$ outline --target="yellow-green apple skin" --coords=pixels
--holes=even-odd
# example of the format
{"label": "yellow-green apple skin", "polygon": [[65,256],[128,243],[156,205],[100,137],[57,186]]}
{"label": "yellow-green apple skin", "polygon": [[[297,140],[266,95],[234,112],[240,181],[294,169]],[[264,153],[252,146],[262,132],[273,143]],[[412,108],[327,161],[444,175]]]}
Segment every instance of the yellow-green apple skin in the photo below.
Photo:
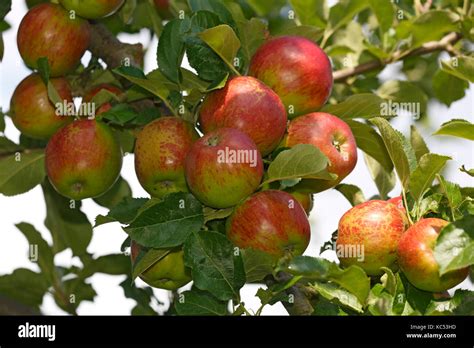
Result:
{"label": "yellow-green apple skin", "polygon": [[[184,261],[184,254],[181,248],[170,252],[166,256],[155,263],[139,276],[144,282],[153,287],[168,290],[176,290],[189,283],[192,279],[190,269],[185,266]],[[139,244],[132,240],[131,247],[131,255],[132,263],[134,263],[142,248]]]}
{"label": "yellow-green apple skin", "polygon": [[356,265],[364,269],[368,275],[375,276],[379,275],[383,273],[381,267],[385,267],[395,270],[396,268],[398,242],[406,229],[407,221],[404,215],[394,204],[380,200],[371,200],[355,206],[345,213],[339,221],[336,245],[336,249],[341,265],[345,267]]}
{"label": "yellow-green apple skin", "polygon": [[113,14],[124,4],[125,0],[60,0],[61,5],[65,7],[68,11],[74,11],[80,16],[89,19],[97,19],[109,16]]}
{"label": "yellow-green apple skin", "polygon": [[[16,128],[29,137],[40,139],[49,139],[54,133],[67,124],[73,121],[73,115],[61,115],[59,111],[49,100],[47,88],[39,75],[34,73],[22,80],[13,93],[10,104],[11,118]],[[69,83],[65,78],[53,78],[50,81],[55,88],[61,100],[65,103],[72,103],[73,100]]]}
{"label": "yellow-green apple skin", "polygon": [[416,287],[422,290],[439,293],[447,290],[461,283],[467,276],[469,272],[469,267],[462,269],[449,272],[440,277],[439,272],[439,266],[434,256],[433,250],[440,232],[449,222],[436,218],[424,218],[412,225],[405,233],[400,240],[398,248],[398,262],[407,279]]}
{"label": "yellow-green apple skin", "polygon": [[89,23],[85,20],[79,17],[72,18],[68,12],[61,5],[50,3],[45,3],[36,6],[29,10],[22,20],[19,27],[17,37],[17,43],[20,54],[26,65],[34,70],[38,68],[37,62],[39,58],[47,57],[50,69],[50,75],[53,77],[64,76],[73,71],[79,64],[82,57],[89,45],[90,39],[90,30]]}
{"label": "yellow-green apple skin", "polygon": [[103,123],[95,120],[82,119],[74,122],[62,128],[52,136],[47,145],[45,153],[46,170],[50,182],[57,192],[71,199],[78,200],[100,196],[110,189],[119,176],[122,164],[122,150],[110,127]]}
{"label": "yellow-green apple skin", "polygon": [[139,181],[142,186],[151,196],[161,198],[170,193],[177,192],[188,192],[184,169],[186,156],[194,142],[199,138],[199,134],[195,130],[193,125],[177,117],[162,117],[146,125],[140,132],[137,137],[135,148],[135,170]]}

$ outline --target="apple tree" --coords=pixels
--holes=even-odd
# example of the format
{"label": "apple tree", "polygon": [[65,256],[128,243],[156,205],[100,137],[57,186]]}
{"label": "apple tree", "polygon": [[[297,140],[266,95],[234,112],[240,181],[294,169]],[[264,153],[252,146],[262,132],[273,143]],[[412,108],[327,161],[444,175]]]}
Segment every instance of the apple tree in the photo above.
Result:
{"label": "apple tree", "polygon": [[[0,121],[0,192],[5,196],[21,195],[40,184],[46,207],[45,227],[51,232],[50,244],[34,226],[26,221],[15,225],[28,242],[39,272],[21,268],[0,276],[0,313],[37,313],[46,293],[52,294],[58,307],[73,315],[83,301],[93,301],[96,293],[90,277],[98,273],[127,276],[121,284],[125,296],[136,301],[132,315],[156,315],[154,288],[170,290],[171,303],[166,315],[260,315],[265,306],[281,302],[290,315],[474,315],[474,293],[468,289],[446,292],[474,274],[474,189],[446,180],[443,168],[454,158],[448,153],[432,153],[418,129],[426,120],[438,117],[427,106],[432,99],[448,106],[464,97],[474,78],[474,18],[470,0],[343,0],[335,2],[320,0],[174,0],[54,1],[26,0],[29,9],[22,19],[17,35],[18,52],[32,72],[15,88],[10,105],[2,105]],[[340,219],[338,229],[320,250],[310,250],[312,198],[325,190],[337,190],[354,206]],[[87,250],[96,227],[106,224],[117,233],[126,232],[121,250],[105,255],[94,255]],[[473,115],[461,115],[438,128],[433,137],[464,138],[466,151],[473,151],[474,125],[466,119]],[[359,162],[365,163],[379,194],[366,198],[361,189],[345,179]],[[120,176],[123,155],[133,155],[137,179],[149,195],[135,198],[127,181]],[[245,284],[259,284],[260,309],[250,311],[240,295]],[[141,32],[158,39],[158,46],[124,43],[116,37],[121,33],[135,34]],[[88,198],[109,211],[89,222],[80,205]],[[55,264],[55,255],[68,248],[80,261],[80,266],[63,267]],[[9,29],[11,0],[0,2],[0,31]],[[391,124],[401,114],[410,117],[411,133],[403,134]],[[18,143],[5,137],[5,124],[21,131]],[[154,70],[144,70],[145,53],[152,51],[156,62]],[[380,73],[393,66],[401,68],[397,76],[381,80]],[[330,248],[337,253],[338,263],[317,256]],[[0,37],[0,58],[11,53]],[[474,173],[467,163],[458,170],[471,177]],[[92,58],[80,60],[87,50]]]}

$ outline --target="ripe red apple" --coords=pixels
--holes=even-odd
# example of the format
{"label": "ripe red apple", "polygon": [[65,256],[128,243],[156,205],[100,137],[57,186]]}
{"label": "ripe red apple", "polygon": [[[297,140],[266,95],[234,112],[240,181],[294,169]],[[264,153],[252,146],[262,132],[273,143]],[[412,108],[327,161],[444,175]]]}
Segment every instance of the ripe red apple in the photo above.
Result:
{"label": "ripe red apple", "polygon": [[[189,283],[192,279],[190,270],[184,265],[184,254],[181,248],[176,250],[173,250],[163,258],[156,262],[139,276],[144,282],[153,287],[169,290],[176,290]],[[133,264],[142,248],[139,244],[132,240],[131,245],[131,258]]]}
{"label": "ripe red apple", "polygon": [[318,45],[306,38],[295,36],[284,36],[270,39],[259,48],[251,60],[249,73],[263,82],[278,94],[286,107],[290,119],[297,116],[318,110],[327,100],[331,92],[333,82],[331,64],[326,54]]}
{"label": "ripe red apple", "polygon": [[288,250],[294,255],[301,255],[306,249],[309,244],[311,234],[309,221],[301,205],[297,202],[293,196],[286,192],[275,190],[269,190],[256,193],[250,197],[237,207],[234,212],[228,219],[226,223],[226,232],[229,239],[239,248],[251,248],[263,251],[269,254],[279,257],[283,256]]}
{"label": "ripe red apple", "polygon": [[338,235],[336,245],[336,252],[341,264],[346,267],[353,265],[357,265],[364,269],[368,275],[379,275],[383,273],[380,267],[387,267],[393,269],[396,267],[396,253],[399,240],[406,228],[406,221],[405,217],[395,205],[386,201],[376,200],[371,200],[358,205],[352,208],[343,215],[339,222],[338,229]]}
{"label": "ripe red apple", "polygon": [[461,283],[467,276],[469,272],[469,268],[449,272],[440,277],[439,272],[439,266],[434,257],[433,250],[438,236],[442,228],[449,223],[444,220],[436,218],[427,218],[419,221],[410,227],[405,233],[400,240],[398,248],[398,262],[407,279],[416,287],[422,290],[433,292],[443,292]]}
{"label": "ripe red apple", "polygon": [[287,120],[285,108],[277,94],[258,80],[252,77],[246,76],[231,78],[222,89],[216,90],[208,94],[205,98],[200,110],[200,116],[199,120],[203,131],[207,133],[216,129],[226,127],[239,129],[248,135],[256,144],[263,157],[270,153],[277,147],[284,135],[286,128]]}
{"label": "ripe red apple", "polygon": [[60,2],[67,10],[74,11],[80,16],[89,19],[97,19],[109,16],[116,12],[123,4],[126,0],[59,0]]}
{"label": "ripe red apple", "polygon": [[173,192],[188,192],[184,171],[184,165],[186,156],[192,145],[199,137],[193,125],[177,117],[162,117],[146,125],[138,135],[135,146],[135,170],[140,183],[143,187],[151,196],[162,198],[166,195]]}
{"label": "ripe red apple", "polygon": [[357,146],[354,137],[350,128],[342,119],[330,114],[321,112],[317,112],[301,116],[291,121],[288,128],[288,133],[284,141],[284,146],[289,147],[299,144],[311,144],[318,148],[323,154],[327,156],[330,162],[328,168],[329,172],[338,175],[337,179],[333,180],[324,180],[310,179],[304,180],[295,187],[304,192],[319,192],[335,186],[343,180],[354,168],[357,162]]}
{"label": "ripe red apple", "polygon": [[62,128],[51,137],[46,148],[45,159],[47,174],[52,185],[59,193],[71,199],[78,200],[99,196],[107,191],[116,181],[120,173],[122,162],[122,150],[110,128],[106,124],[93,120],[83,119],[72,123]]}
{"label": "ripe red apple", "polygon": [[314,203],[313,194],[309,193],[301,192],[297,190],[291,189],[290,188],[287,192],[291,194],[301,205],[305,211],[308,216],[313,208]]}
{"label": "ripe red apple", "polygon": [[387,201],[392,203],[396,205],[404,214],[407,214],[406,210],[403,203],[403,199],[402,196],[398,196],[393,198],[387,200]]}
{"label": "ripe red apple", "polygon": [[[65,115],[56,114],[56,107],[49,101],[47,88],[38,74],[31,74],[20,82],[16,88],[11,99],[11,117],[14,124],[23,134],[33,138],[44,139],[48,139],[59,129],[65,125],[73,121],[73,117],[69,117]],[[67,104],[73,102],[70,86],[66,79],[62,78],[53,78],[51,81],[59,95]]]}
{"label": "ripe red apple", "polygon": [[[105,90],[106,90],[112,93],[117,96],[123,95],[123,91],[119,88],[113,85],[109,84],[102,84],[92,88],[84,95],[83,99],[83,103],[87,103],[91,102],[95,95],[99,93],[100,91]],[[110,102],[106,102],[101,105],[100,106],[96,111],[95,114],[96,116],[108,111],[112,108],[112,104]]]}
{"label": "ripe red apple", "polygon": [[190,190],[202,203],[215,208],[227,208],[235,205],[255,191],[258,187],[263,175],[263,162],[260,154],[254,142],[244,133],[236,129],[226,128],[221,128],[207,134],[196,142],[191,148],[187,156],[185,164],[185,175]]}
{"label": "ripe red apple", "polygon": [[47,57],[49,62],[51,76],[55,77],[68,74],[76,68],[80,61],[89,44],[90,38],[90,32],[88,22],[79,17],[72,19],[67,11],[59,5],[50,3],[45,3],[34,7],[25,15],[20,24],[17,37],[17,43],[20,54],[27,66],[34,69],[38,68],[37,64],[37,60],[42,57]]}
{"label": "ripe red apple", "polygon": [[172,14],[170,10],[170,5],[169,0],[154,0],[154,3],[157,9],[158,13],[162,19],[170,19],[172,18]]}

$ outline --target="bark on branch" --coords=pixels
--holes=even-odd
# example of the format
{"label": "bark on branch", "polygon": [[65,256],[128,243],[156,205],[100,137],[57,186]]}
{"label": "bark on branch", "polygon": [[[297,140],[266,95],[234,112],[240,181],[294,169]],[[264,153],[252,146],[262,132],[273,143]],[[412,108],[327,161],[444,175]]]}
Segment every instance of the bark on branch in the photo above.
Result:
{"label": "bark on branch", "polygon": [[382,68],[387,65],[408,57],[423,55],[437,51],[448,50],[458,41],[461,39],[461,35],[454,32],[445,36],[439,41],[428,42],[417,48],[407,51],[402,50],[396,51],[388,58],[384,60],[375,60],[364,63],[352,68],[343,69],[334,72],[333,75],[334,82],[343,82],[350,77],[354,76]]}

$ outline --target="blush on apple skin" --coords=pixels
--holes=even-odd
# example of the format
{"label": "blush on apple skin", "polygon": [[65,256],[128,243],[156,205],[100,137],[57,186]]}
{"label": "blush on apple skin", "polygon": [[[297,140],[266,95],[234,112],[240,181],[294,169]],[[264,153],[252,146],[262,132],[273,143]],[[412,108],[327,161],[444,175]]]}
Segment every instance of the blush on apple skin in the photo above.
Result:
{"label": "blush on apple skin", "polygon": [[294,188],[303,192],[315,193],[320,192],[333,187],[342,181],[346,176],[350,174],[355,167],[357,162],[357,147],[355,139],[349,126],[341,119],[329,113],[316,112],[298,117],[289,123],[287,136],[285,136],[284,145],[290,147],[300,144],[310,144],[315,146],[328,158],[330,163],[328,167],[329,172],[337,175],[337,179],[331,180],[309,179],[303,180]]}
{"label": "blush on apple skin", "polygon": [[[339,222],[336,249],[341,265],[347,267],[351,265],[357,265],[364,269],[368,275],[376,276],[383,273],[380,267],[396,268],[396,254],[399,240],[406,228],[406,219],[397,207],[393,204],[379,200],[371,200],[358,205],[352,208],[343,215]],[[348,255],[349,250],[361,250],[363,245],[363,255]],[[358,261],[359,256],[363,256],[363,261],[361,257]]]}
{"label": "blush on apple skin", "polygon": [[[12,120],[15,126],[24,134],[30,137],[40,139],[49,139],[54,133],[67,124],[73,121],[73,117],[57,115],[55,106],[49,100],[47,88],[38,74],[32,74],[22,80],[16,88],[11,99],[11,108]],[[61,99],[69,103],[73,101],[70,85],[65,78],[54,78],[50,80],[58,93]]]}
{"label": "blush on apple skin", "polygon": [[45,161],[47,174],[50,182],[57,192],[71,199],[78,200],[100,196],[108,190],[119,177],[122,164],[122,150],[111,129],[106,124],[93,120],[82,119],[74,122],[62,128],[50,138],[45,153]]}
{"label": "blush on apple skin", "polygon": [[443,292],[461,283],[467,276],[469,272],[469,268],[449,272],[440,277],[439,274],[439,266],[434,257],[433,250],[440,232],[449,222],[436,218],[427,218],[419,221],[410,227],[405,233],[400,240],[398,248],[398,262],[407,279],[416,287],[422,290],[433,292]]}
{"label": "blush on apple skin", "polygon": [[407,214],[406,210],[403,203],[403,199],[402,196],[398,196],[387,200],[389,202],[394,204],[405,214]]}
{"label": "blush on apple skin", "polygon": [[90,32],[89,23],[82,18],[78,17],[71,19],[68,12],[59,5],[51,3],[45,3],[36,6],[29,11],[22,20],[18,29],[17,42],[20,54],[26,65],[34,69],[38,69],[37,60],[42,57],[47,57],[50,68],[50,76],[55,77],[66,75],[74,70],[80,62],[81,58],[89,45],[90,39]]}
{"label": "blush on apple skin", "polygon": [[294,255],[301,255],[305,251],[309,244],[311,234],[309,221],[301,205],[297,202],[293,196],[286,192],[275,190],[268,190],[254,194],[235,209],[234,213],[229,217],[226,223],[226,230],[228,238],[239,248],[251,248],[265,252],[276,257],[282,257],[286,252],[290,252]]}
{"label": "blush on apple skin", "polygon": [[151,196],[161,198],[170,193],[177,192],[188,192],[184,171],[185,159],[192,145],[199,137],[193,125],[177,117],[161,117],[145,126],[138,135],[135,146],[135,170],[140,183],[143,187]]}
{"label": "blush on apple skin", "polygon": [[224,88],[209,93],[205,98],[201,107],[199,120],[202,130],[207,133],[216,129],[225,127],[238,129],[247,134],[256,144],[263,157],[272,152],[278,145],[283,137],[286,129],[287,119],[285,108],[277,94],[258,80],[252,77],[246,76],[231,78],[226,84]]}
{"label": "blush on apple skin", "polygon": [[293,36],[284,36],[271,39],[262,45],[251,59],[249,74],[261,80],[278,94],[286,108],[290,119],[300,115],[316,111],[326,102],[331,93],[333,81],[331,64],[326,54],[316,43],[303,37]]}
{"label": "blush on apple skin", "polygon": [[[185,165],[185,174],[187,183],[191,192],[204,204],[214,208],[227,208],[235,205],[253,193],[258,187],[263,176],[263,163],[261,155],[253,141],[244,133],[236,129],[228,128],[220,128],[206,135],[193,144],[186,158]],[[239,153],[243,156],[252,156],[254,163],[242,161],[236,164],[230,156],[232,153]],[[230,155],[221,156],[226,153]]]}
{"label": "blush on apple skin", "polygon": [[[91,102],[95,95],[99,93],[100,91],[105,90],[106,90],[112,93],[117,96],[121,96],[124,92],[119,88],[113,85],[109,84],[101,84],[97,86],[95,86],[86,93],[83,98],[83,103],[87,103]],[[97,116],[103,113],[108,111],[112,108],[112,104],[109,102],[105,102],[107,103],[102,104],[96,111],[95,115]]]}

